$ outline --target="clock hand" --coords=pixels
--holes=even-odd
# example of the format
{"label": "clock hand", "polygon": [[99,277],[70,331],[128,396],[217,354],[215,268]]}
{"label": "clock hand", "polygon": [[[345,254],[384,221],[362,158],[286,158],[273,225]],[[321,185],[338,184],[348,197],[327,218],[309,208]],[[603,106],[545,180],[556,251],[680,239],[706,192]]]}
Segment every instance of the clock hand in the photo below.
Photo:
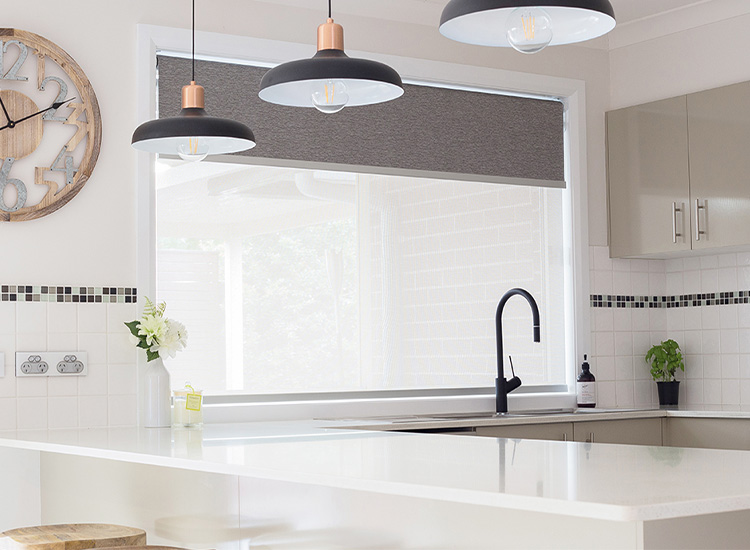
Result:
{"label": "clock hand", "polygon": [[4,104],[2,100],[2,98],[0,95],[0,107],[2,107],[2,109],[5,115],[8,122],[9,123],[13,122],[12,121]]}
{"label": "clock hand", "polygon": [[[55,102],[50,106],[46,108],[24,117],[16,121],[9,123],[7,126],[13,127],[14,125],[44,113],[52,109],[57,109],[69,102],[74,100],[76,98],[75,97],[68,99],[61,102]],[[3,126],[0,130],[5,128]]]}
{"label": "clock hand", "polygon": [[69,102],[75,99],[75,97],[60,102],[56,102],[47,108],[41,110],[30,115],[24,117],[16,121],[9,120],[7,124],[1,127],[0,126],[0,131],[5,129],[15,127],[19,123],[44,113],[52,109],[57,109]]}

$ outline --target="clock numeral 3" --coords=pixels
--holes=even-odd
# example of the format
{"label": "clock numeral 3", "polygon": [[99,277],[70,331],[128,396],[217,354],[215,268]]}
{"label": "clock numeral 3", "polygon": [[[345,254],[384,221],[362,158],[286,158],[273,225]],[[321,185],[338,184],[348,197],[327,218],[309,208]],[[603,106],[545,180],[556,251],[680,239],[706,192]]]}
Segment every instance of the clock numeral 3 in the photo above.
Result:
{"label": "clock numeral 3", "polygon": [[[13,80],[24,81],[28,80],[28,77],[16,75],[23,65],[28,55],[28,50],[26,45],[18,40],[11,40],[4,43],[0,41],[1,48],[0,49],[0,72],[3,76],[1,78],[5,80]],[[12,67],[4,74],[4,58],[10,44],[16,45],[19,49],[19,55]]]}
{"label": "clock numeral 3", "polygon": [[[27,195],[26,185],[21,180],[8,177],[11,168],[16,159],[7,157],[4,161],[0,170],[0,210],[7,212],[14,212],[23,207],[26,201]],[[12,207],[8,207],[5,203],[3,196],[7,184],[15,185],[17,193],[17,199],[16,204]]]}

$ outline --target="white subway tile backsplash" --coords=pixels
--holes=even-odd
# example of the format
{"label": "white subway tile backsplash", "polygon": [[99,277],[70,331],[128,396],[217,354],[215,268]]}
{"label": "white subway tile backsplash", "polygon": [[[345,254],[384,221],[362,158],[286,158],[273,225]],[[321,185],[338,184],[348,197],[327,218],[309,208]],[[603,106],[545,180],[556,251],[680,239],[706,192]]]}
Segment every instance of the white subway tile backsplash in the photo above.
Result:
{"label": "white subway tile backsplash", "polygon": [[631,280],[632,290],[633,294],[637,296],[649,294],[649,274],[646,272],[632,272],[631,275]]}
{"label": "white subway tile backsplash", "polygon": [[705,306],[700,308],[701,314],[701,328],[705,330],[721,329],[720,312],[720,307],[716,306]]}
{"label": "white subway tile backsplash", "polygon": [[702,352],[704,357],[713,356],[719,356],[721,348],[720,343],[720,330],[702,330]]}
{"label": "white subway tile backsplash", "polygon": [[593,293],[598,294],[613,294],[613,273],[610,271],[593,271],[593,286],[594,290]]}
{"label": "white subway tile backsplash", "polygon": [[78,426],[78,399],[75,397],[50,397],[48,400],[48,427],[52,429],[59,428],[73,428]]}
{"label": "white subway tile backsplash", "polygon": [[703,369],[704,379],[721,379],[721,359],[720,355],[704,355],[703,358]]}
{"label": "white subway tile backsplash", "polygon": [[681,273],[685,270],[683,258],[676,258],[674,259],[670,259],[665,261],[665,271],[668,273]]}
{"label": "white subway tile backsplash", "polygon": [[631,270],[630,260],[624,259],[612,259],[612,267],[614,272],[630,272]]}
{"label": "white subway tile backsplash", "polygon": [[721,405],[722,383],[721,379],[711,379],[707,378],[703,380],[703,402],[707,405]]}
{"label": "white subway tile backsplash", "polygon": [[685,396],[687,404],[692,405],[702,405],[704,402],[704,385],[703,380],[690,380],[684,384],[686,385],[685,390]]}
{"label": "white subway tile backsplash", "polygon": [[614,271],[613,274],[613,288],[615,294],[624,295],[632,295],[634,294],[631,281],[631,272],[622,272]]}
{"label": "white subway tile backsplash", "polygon": [[47,345],[48,351],[78,351],[78,338],[76,333],[49,333],[47,336]]}
{"label": "white subway tile backsplash", "polygon": [[108,396],[108,424],[111,426],[132,426],[137,424],[137,397],[133,395]]}
{"label": "white subway tile backsplash", "polygon": [[15,303],[5,302],[0,302],[0,334],[15,334],[16,330],[16,307]]}
{"label": "white subway tile backsplash", "polygon": [[704,363],[702,355],[684,355],[685,372],[683,377],[686,379],[704,379]]}
{"label": "white subway tile backsplash", "polygon": [[738,329],[725,329],[720,331],[720,350],[721,354],[735,354],[739,353],[739,346]]}
{"label": "white subway tile backsplash", "polygon": [[37,333],[17,333],[15,338],[16,342],[16,352],[33,351],[47,351],[47,335],[45,330]]}
{"label": "white subway tile backsplash", "polygon": [[619,312],[611,308],[599,308],[597,309],[593,309],[591,317],[593,324],[593,332],[611,332],[614,328],[614,318]]}
{"label": "white subway tile backsplash", "polygon": [[[80,304],[76,306],[77,308],[78,333],[103,333],[107,332],[107,306],[93,307],[87,304]],[[113,306],[116,304],[110,304]],[[128,306],[128,304],[123,305]]]}
{"label": "white subway tile backsplash", "polygon": [[739,266],[750,266],[750,252],[741,252],[736,254],[737,264]]}
{"label": "white subway tile backsplash", "polygon": [[[73,303],[49,303],[47,306],[47,327],[48,333],[77,333],[77,311],[78,305]],[[91,309],[101,309],[98,306]],[[26,305],[20,306],[25,309]]]}
{"label": "white subway tile backsplash", "polygon": [[683,259],[684,265],[684,271],[699,271],[701,268],[701,261],[700,257],[690,256],[692,257],[687,257]]}
{"label": "white subway tile backsplash", "polygon": [[107,358],[107,334],[81,333],[78,336],[78,343],[76,349],[87,352],[88,358],[90,364],[106,364]]}
{"label": "white subway tile backsplash", "polygon": [[608,332],[603,333],[594,333],[595,351],[596,356],[614,356],[614,333]]}
{"label": "white subway tile backsplash", "polygon": [[649,260],[634,259],[630,260],[631,264],[631,272],[640,272],[649,273]]}
{"label": "white subway tile backsplash", "polygon": [[632,355],[626,356],[615,356],[615,379],[618,381],[630,381],[634,380],[633,359]]}
{"label": "white subway tile backsplash", "polygon": [[81,396],[78,400],[79,422],[79,427],[100,427],[107,426],[108,422],[108,398],[104,395],[99,396]]}
{"label": "white subway tile backsplash", "polygon": [[597,380],[597,384],[603,381],[613,381],[616,379],[615,366],[615,358],[611,356],[598,356],[591,359],[591,368]]}
{"label": "white subway tile backsplash", "polygon": [[630,381],[619,381],[615,382],[616,400],[616,406],[625,407],[634,405],[634,384],[632,380]]}
{"label": "white subway tile backsplash", "polygon": [[649,328],[651,332],[660,331],[658,332],[667,331],[667,322],[665,310],[661,309],[653,309],[649,311]]}
{"label": "white subway tile backsplash", "polygon": [[728,267],[732,267],[737,266],[737,254],[733,253],[727,254],[722,254],[718,256],[718,262],[719,268]]}
{"label": "white subway tile backsplash", "polygon": [[16,404],[16,400],[11,398],[0,398],[0,430],[15,430],[16,428],[17,415]]}
{"label": "white subway tile backsplash", "polygon": [[683,309],[684,321],[684,326],[685,330],[697,331],[701,330],[702,326],[702,307],[689,307]]}
{"label": "white subway tile backsplash", "polygon": [[692,271],[685,271],[683,274],[683,292],[686,294],[696,294],[702,292],[701,288],[701,272],[697,270]]}
{"label": "white subway tile backsplash", "polygon": [[612,406],[617,406],[615,381],[603,381],[601,382],[597,382],[597,405],[601,407]]}
{"label": "white subway tile backsplash", "polygon": [[66,396],[78,396],[78,387],[79,381],[86,377],[82,377],[72,376],[68,378],[62,377],[52,377],[48,378],[48,396],[52,397],[53,396],[57,397]]}
{"label": "white subway tile backsplash", "polygon": [[645,380],[636,380],[634,383],[634,403],[637,405],[651,405],[653,402],[653,390],[654,382]]}
{"label": "white subway tile backsplash", "polygon": [[739,362],[739,354],[721,354],[721,379],[739,379],[740,375]]}
{"label": "white subway tile backsplash", "polygon": [[666,275],[666,295],[679,295],[684,294],[683,272],[667,272]]}
{"label": "white subway tile backsplash", "polygon": [[135,395],[137,392],[137,370],[135,364],[109,364],[108,369],[108,395]]}
{"label": "white subway tile backsplash", "polygon": [[18,304],[16,312],[16,332],[30,334],[47,334],[47,303],[23,303],[23,305]]}
{"label": "white subway tile backsplash", "polygon": [[700,270],[706,270],[714,269],[719,268],[718,257],[714,255],[707,256],[700,256]]}
{"label": "white subway tile backsplash", "polygon": [[121,304],[106,304],[107,314],[107,333],[120,333],[127,330],[123,323],[135,320],[139,316],[138,311],[137,304]]}
{"label": "white subway tile backsplash", "polygon": [[88,369],[87,375],[79,379],[78,388],[79,395],[84,396],[91,396],[93,395],[106,396],[108,389],[108,368],[106,363],[96,364],[90,363]]}
{"label": "white subway tile backsplash", "polygon": [[710,269],[706,270],[701,270],[701,293],[707,293],[716,292],[718,288],[718,269]]}
{"label": "white subway tile backsplash", "polygon": [[740,391],[739,380],[722,380],[722,389],[721,402],[725,405],[740,405]]}
{"label": "white subway tile backsplash", "polygon": [[[48,393],[47,391],[48,387],[48,377],[38,378],[32,378],[28,377],[26,378],[15,378],[16,386],[16,395],[19,397],[46,397]],[[15,377],[14,372],[10,375]]]}
{"label": "white subway tile backsplash", "polygon": [[632,309],[613,309],[613,331],[632,331]]}
{"label": "white subway tile backsplash", "polygon": [[685,312],[686,308],[673,308],[667,310],[667,328],[669,332],[676,331],[680,331],[684,330],[685,326]]}
{"label": "white subway tile backsplash", "polygon": [[615,332],[615,356],[633,356],[633,339],[632,332]]}
{"label": "white subway tile backsplash", "polygon": [[111,333],[107,335],[107,362],[111,364],[113,363],[126,364],[135,364],[137,360],[137,348],[130,342],[128,334],[124,331],[117,333]]}
{"label": "white subway tile backsplash", "polygon": [[48,402],[46,397],[20,397],[16,399],[17,428],[20,430],[33,429],[46,429],[48,426]]}
{"label": "white subway tile backsplash", "polygon": [[739,329],[738,331],[739,349],[740,354],[746,354],[750,353],[750,329]]}
{"label": "white subway tile backsplash", "polygon": [[718,288],[720,292],[739,290],[738,285],[738,269],[735,267],[726,267],[718,269]]}

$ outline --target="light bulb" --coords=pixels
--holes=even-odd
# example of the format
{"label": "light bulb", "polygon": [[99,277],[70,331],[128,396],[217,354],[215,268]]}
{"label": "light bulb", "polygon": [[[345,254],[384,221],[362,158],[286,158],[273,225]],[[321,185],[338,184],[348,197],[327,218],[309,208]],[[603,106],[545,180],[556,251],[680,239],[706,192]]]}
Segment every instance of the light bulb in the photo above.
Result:
{"label": "light bulb", "polygon": [[553,36],[551,20],[547,12],[543,9],[530,7],[521,7],[514,10],[509,16],[506,23],[506,34],[508,41],[513,48],[522,53],[532,54],[540,51],[550,44]]}
{"label": "light bulb", "polygon": [[312,94],[312,102],[314,107],[323,113],[332,114],[340,111],[345,107],[349,100],[349,96],[343,82],[330,80],[325,82],[315,83]]}
{"label": "light bulb", "polygon": [[199,162],[207,157],[209,150],[208,143],[203,139],[195,137],[191,137],[181,139],[178,145],[177,150],[178,154],[183,160],[191,162]]}

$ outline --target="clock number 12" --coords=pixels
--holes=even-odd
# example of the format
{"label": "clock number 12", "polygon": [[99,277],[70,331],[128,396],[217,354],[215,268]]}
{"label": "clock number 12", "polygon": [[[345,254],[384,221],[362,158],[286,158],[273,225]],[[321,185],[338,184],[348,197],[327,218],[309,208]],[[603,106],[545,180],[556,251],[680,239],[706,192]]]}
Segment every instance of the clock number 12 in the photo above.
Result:
{"label": "clock number 12", "polygon": [[[0,78],[6,80],[27,81],[28,77],[16,75],[23,65],[28,55],[28,50],[26,45],[18,40],[11,40],[4,43],[0,40],[0,74]],[[4,58],[10,44],[16,45],[19,49],[19,55],[12,67],[5,74],[4,69]]]}

